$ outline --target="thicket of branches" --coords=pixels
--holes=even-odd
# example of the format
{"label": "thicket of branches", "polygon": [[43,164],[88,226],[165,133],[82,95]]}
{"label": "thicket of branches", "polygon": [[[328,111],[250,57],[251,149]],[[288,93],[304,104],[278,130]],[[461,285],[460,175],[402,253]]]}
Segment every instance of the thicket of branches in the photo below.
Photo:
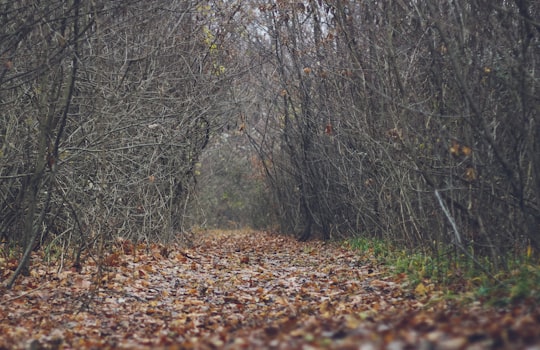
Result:
{"label": "thicket of branches", "polygon": [[73,257],[78,265],[81,252],[86,248],[118,236],[138,240],[169,239],[183,229],[183,214],[192,187],[194,167],[201,153],[229,111],[227,83],[234,70],[221,49],[228,33],[214,24],[233,20],[234,9],[215,10],[208,2],[192,1],[33,1],[19,0],[0,3],[0,160],[0,233],[2,242],[26,250],[20,266],[24,271],[30,251],[50,242],[55,247],[75,247]]}
{"label": "thicket of branches", "polygon": [[[268,211],[276,212],[282,232],[295,234],[301,239],[365,235],[432,252],[453,244],[456,252],[478,260],[487,256],[495,269],[503,265],[507,253],[540,247],[540,147],[539,107],[540,11],[537,2],[526,0],[498,1],[478,0],[380,1],[376,2],[307,0],[303,1],[164,0],[150,1],[16,1],[0,1],[0,239],[3,244],[22,248],[20,269],[27,267],[29,252],[38,247],[70,247],[76,265],[83,250],[117,236],[138,240],[169,239],[198,220],[217,223],[233,221],[257,225],[272,223]],[[229,151],[211,137],[227,131],[236,142]],[[259,158],[254,160],[237,133],[244,133]],[[199,172],[199,189],[207,185],[192,202],[193,186]],[[192,207],[206,201],[205,217]]]}
{"label": "thicket of branches", "polygon": [[306,239],[317,233],[325,238],[358,234],[390,240],[401,245],[438,252],[442,245],[455,244],[457,252],[477,258],[488,257],[495,267],[500,266],[508,252],[522,252],[526,246],[540,248],[540,128],[539,123],[540,9],[534,1],[453,1],[432,0],[363,2],[349,1],[293,1],[259,2],[258,29],[252,39],[254,49],[265,58],[255,104],[246,107],[255,115],[266,116],[263,122],[255,120],[247,131],[266,166],[267,179],[279,208],[281,230]]}

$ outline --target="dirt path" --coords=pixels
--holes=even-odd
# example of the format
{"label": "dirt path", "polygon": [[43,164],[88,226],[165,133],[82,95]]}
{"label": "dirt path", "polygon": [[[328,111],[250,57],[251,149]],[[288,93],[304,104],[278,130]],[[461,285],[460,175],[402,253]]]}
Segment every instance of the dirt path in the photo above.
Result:
{"label": "dirt path", "polygon": [[0,349],[118,348],[223,349],[435,349],[466,349],[519,348],[540,349],[540,311],[535,305],[521,305],[503,309],[486,309],[479,304],[460,306],[428,288],[415,292],[408,287],[405,277],[390,281],[368,258],[331,244],[325,245],[319,242],[299,243],[292,239],[265,233],[227,232],[203,236],[193,249],[134,247],[128,243],[118,246],[118,250],[106,258],[107,270],[101,275],[102,287],[96,290],[96,269],[89,261],[81,273],[68,271],[57,274],[54,269],[35,259],[33,276],[21,280],[13,290],[0,292]]}

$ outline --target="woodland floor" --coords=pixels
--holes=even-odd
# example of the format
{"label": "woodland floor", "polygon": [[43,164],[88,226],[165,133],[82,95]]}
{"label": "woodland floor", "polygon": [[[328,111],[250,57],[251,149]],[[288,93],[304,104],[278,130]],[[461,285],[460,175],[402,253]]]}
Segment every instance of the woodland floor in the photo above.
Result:
{"label": "woodland floor", "polygon": [[[375,266],[370,258],[335,244],[316,242],[300,243],[291,238],[260,232],[235,231],[203,234],[192,248],[134,246],[127,242],[119,242],[114,252],[103,259],[104,270],[99,272],[95,258],[89,257],[80,272],[66,268],[58,273],[58,267],[34,255],[31,276],[19,278],[13,290],[0,290],[0,349],[186,349],[459,349],[540,349],[540,310],[534,303],[526,302],[499,308],[483,306],[480,302],[464,303],[446,297],[429,283],[411,286],[406,277],[385,273],[386,267]],[[5,280],[12,272],[10,261],[3,259],[0,263],[1,280]]]}

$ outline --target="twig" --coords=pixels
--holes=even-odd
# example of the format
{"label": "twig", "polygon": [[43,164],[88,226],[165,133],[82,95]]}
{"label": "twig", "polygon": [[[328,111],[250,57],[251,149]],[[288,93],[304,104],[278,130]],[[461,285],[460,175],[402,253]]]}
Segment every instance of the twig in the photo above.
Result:
{"label": "twig", "polygon": [[435,190],[435,195],[438,200],[441,207],[444,213],[451,225],[455,235],[455,239],[454,244],[458,246],[462,252],[466,255],[478,266],[490,277],[494,279],[499,285],[503,283],[487,269],[483,266],[481,262],[476,259],[462,244],[460,235],[456,224],[449,211],[442,200],[438,190]]}
{"label": "twig", "polygon": [[187,253],[182,251],[178,251],[180,254],[189,259],[196,260],[200,260],[200,258],[199,257],[195,257],[191,256]]}
{"label": "twig", "polygon": [[438,190],[436,188],[435,193],[435,195],[438,200],[443,212],[447,218],[451,225],[455,235],[455,239],[457,244],[461,246],[462,242],[461,243],[461,238],[455,222],[451,216],[449,211],[443,201],[440,195]]}
{"label": "twig", "polygon": [[0,302],[0,305],[4,305],[9,303],[15,300],[22,298],[35,292],[44,288],[46,287],[43,285],[30,291],[25,292],[17,296],[4,300]]}

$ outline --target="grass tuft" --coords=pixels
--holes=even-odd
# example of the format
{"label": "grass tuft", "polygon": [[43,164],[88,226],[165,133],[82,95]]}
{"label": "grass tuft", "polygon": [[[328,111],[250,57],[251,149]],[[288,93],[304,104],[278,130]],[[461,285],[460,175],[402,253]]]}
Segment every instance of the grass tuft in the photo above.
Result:
{"label": "grass tuft", "polygon": [[361,237],[355,237],[344,242],[345,246],[360,253],[377,264],[387,266],[387,272],[397,277],[406,275],[412,289],[420,283],[429,283],[435,285],[438,290],[442,290],[447,297],[465,302],[474,301],[480,301],[488,305],[497,306],[509,305],[527,301],[540,302],[540,265],[538,260],[533,259],[529,251],[520,256],[513,255],[506,257],[507,267],[493,275],[491,271],[495,270],[487,258],[473,258],[468,254],[457,254],[454,247],[439,247],[436,253],[411,251],[396,246],[384,240]]}

